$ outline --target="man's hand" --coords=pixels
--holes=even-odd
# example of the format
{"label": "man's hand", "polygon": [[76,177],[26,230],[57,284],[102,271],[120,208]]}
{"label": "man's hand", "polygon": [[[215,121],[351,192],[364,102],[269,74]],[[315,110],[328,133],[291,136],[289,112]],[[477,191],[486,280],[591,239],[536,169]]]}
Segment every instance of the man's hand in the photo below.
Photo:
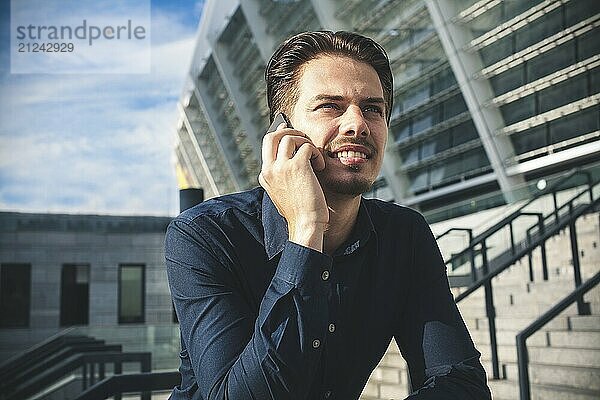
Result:
{"label": "man's hand", "polygon": [[283,123],[278,126],[276,131],[268,133],[263,137],[262,152],[262,168],[258,179],[261,186],[265,189],[280,213],[287,221],[290,241],[323,252],[323,234],[329,219],[329,214],[325,198],[321,187],[314,172],[325,169],[325,161],[322,154],[302,132],[286,127]]}

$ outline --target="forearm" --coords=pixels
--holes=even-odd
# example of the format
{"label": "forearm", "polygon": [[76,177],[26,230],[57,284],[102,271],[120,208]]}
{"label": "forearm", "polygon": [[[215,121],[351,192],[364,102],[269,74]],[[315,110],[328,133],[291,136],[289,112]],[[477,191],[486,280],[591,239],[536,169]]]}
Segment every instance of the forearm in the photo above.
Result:
{"label": "forearm", "polygon": [[[321,352],[321,342],[313,346],[315,340],[322,341],[326,334],[328,312],[326,298],[328,289],[321,277],[323,268],[330,259],[324,255],[290,242],[286,244],[274,276],[263,297],[258,310],[253,308],[237,286],[224,259],[202,249],[195,254],[198,244],[187,240],[180,247],[175,243],[182,238],[178,232],[167,237],[167,267],[173,297],[179,320],[183,340],[186,344],[198,389],[205,399],[243,398],[302,398],[309,389]],[[183,255],[172,255],[172,249],[178,247],[187,249]],[[201,237],[211,237],[203,231]],[[200,261],[199,267],[189,267]]]}

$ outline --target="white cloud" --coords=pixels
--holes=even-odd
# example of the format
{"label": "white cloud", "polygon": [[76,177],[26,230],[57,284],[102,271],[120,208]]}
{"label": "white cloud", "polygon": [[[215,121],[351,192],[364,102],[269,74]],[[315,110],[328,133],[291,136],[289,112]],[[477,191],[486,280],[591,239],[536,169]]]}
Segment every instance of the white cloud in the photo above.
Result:
{"label": "white cloud", "polygon": [[176,101],[181,91],[193,50],[195,27],[186,26],[176,15],[153,11],[152,32],[152,73],[143,75],[6,75],[0,83],[0,209],[39,212],[64,212],[79,213],[172,215],[177,213],[177,190],[172,155],[176,118]]}

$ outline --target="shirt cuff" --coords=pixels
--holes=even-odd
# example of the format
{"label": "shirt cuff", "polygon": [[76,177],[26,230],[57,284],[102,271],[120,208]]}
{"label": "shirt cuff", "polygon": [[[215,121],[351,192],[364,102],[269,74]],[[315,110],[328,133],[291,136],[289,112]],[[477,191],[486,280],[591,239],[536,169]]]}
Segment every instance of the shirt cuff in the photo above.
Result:
{"label": "shirt cuff", "polygon": [[315,290],[320,291],[326,291],[331,271],[332,261],[331,257],[315,250],[295,243],[288,240],[285,245],[274,277],[292,285],[302,292],[308,291],[311,292]]}

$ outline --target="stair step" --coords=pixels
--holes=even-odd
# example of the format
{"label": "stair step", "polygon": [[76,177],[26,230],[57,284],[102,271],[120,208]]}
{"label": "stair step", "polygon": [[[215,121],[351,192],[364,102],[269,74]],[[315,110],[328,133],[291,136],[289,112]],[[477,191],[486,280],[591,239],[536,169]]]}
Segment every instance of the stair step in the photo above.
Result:
{"label": "stair step", "polygon": [[[561,366],[531,363],[529,366],[529,377],[531,383],[556,385],[566,387],[600,391],[600,368],[581,367],[569,366]],[[518,364],[508,364],[505,366],[506,378],[510,380],[518,381]]]}
{"label": "stair step", "polygon": [[[547,400],[551,399],[570,400],[598,400],[598,396],[600,395],[600,391],[562,387],[560,386],[549,385],[531,384],[531,396],[532,400]],[[494,400],[502,399],[509,400],[519,400],[519,390],[517,381],[505,380],[489,380],[488,383],[492,391]]]}
{"label": "stair step", "polygon": [[571,326],[572,330],[583,331],[600,331],[600,315],[592,315],[580,316],[570,316],[569,319]]}

